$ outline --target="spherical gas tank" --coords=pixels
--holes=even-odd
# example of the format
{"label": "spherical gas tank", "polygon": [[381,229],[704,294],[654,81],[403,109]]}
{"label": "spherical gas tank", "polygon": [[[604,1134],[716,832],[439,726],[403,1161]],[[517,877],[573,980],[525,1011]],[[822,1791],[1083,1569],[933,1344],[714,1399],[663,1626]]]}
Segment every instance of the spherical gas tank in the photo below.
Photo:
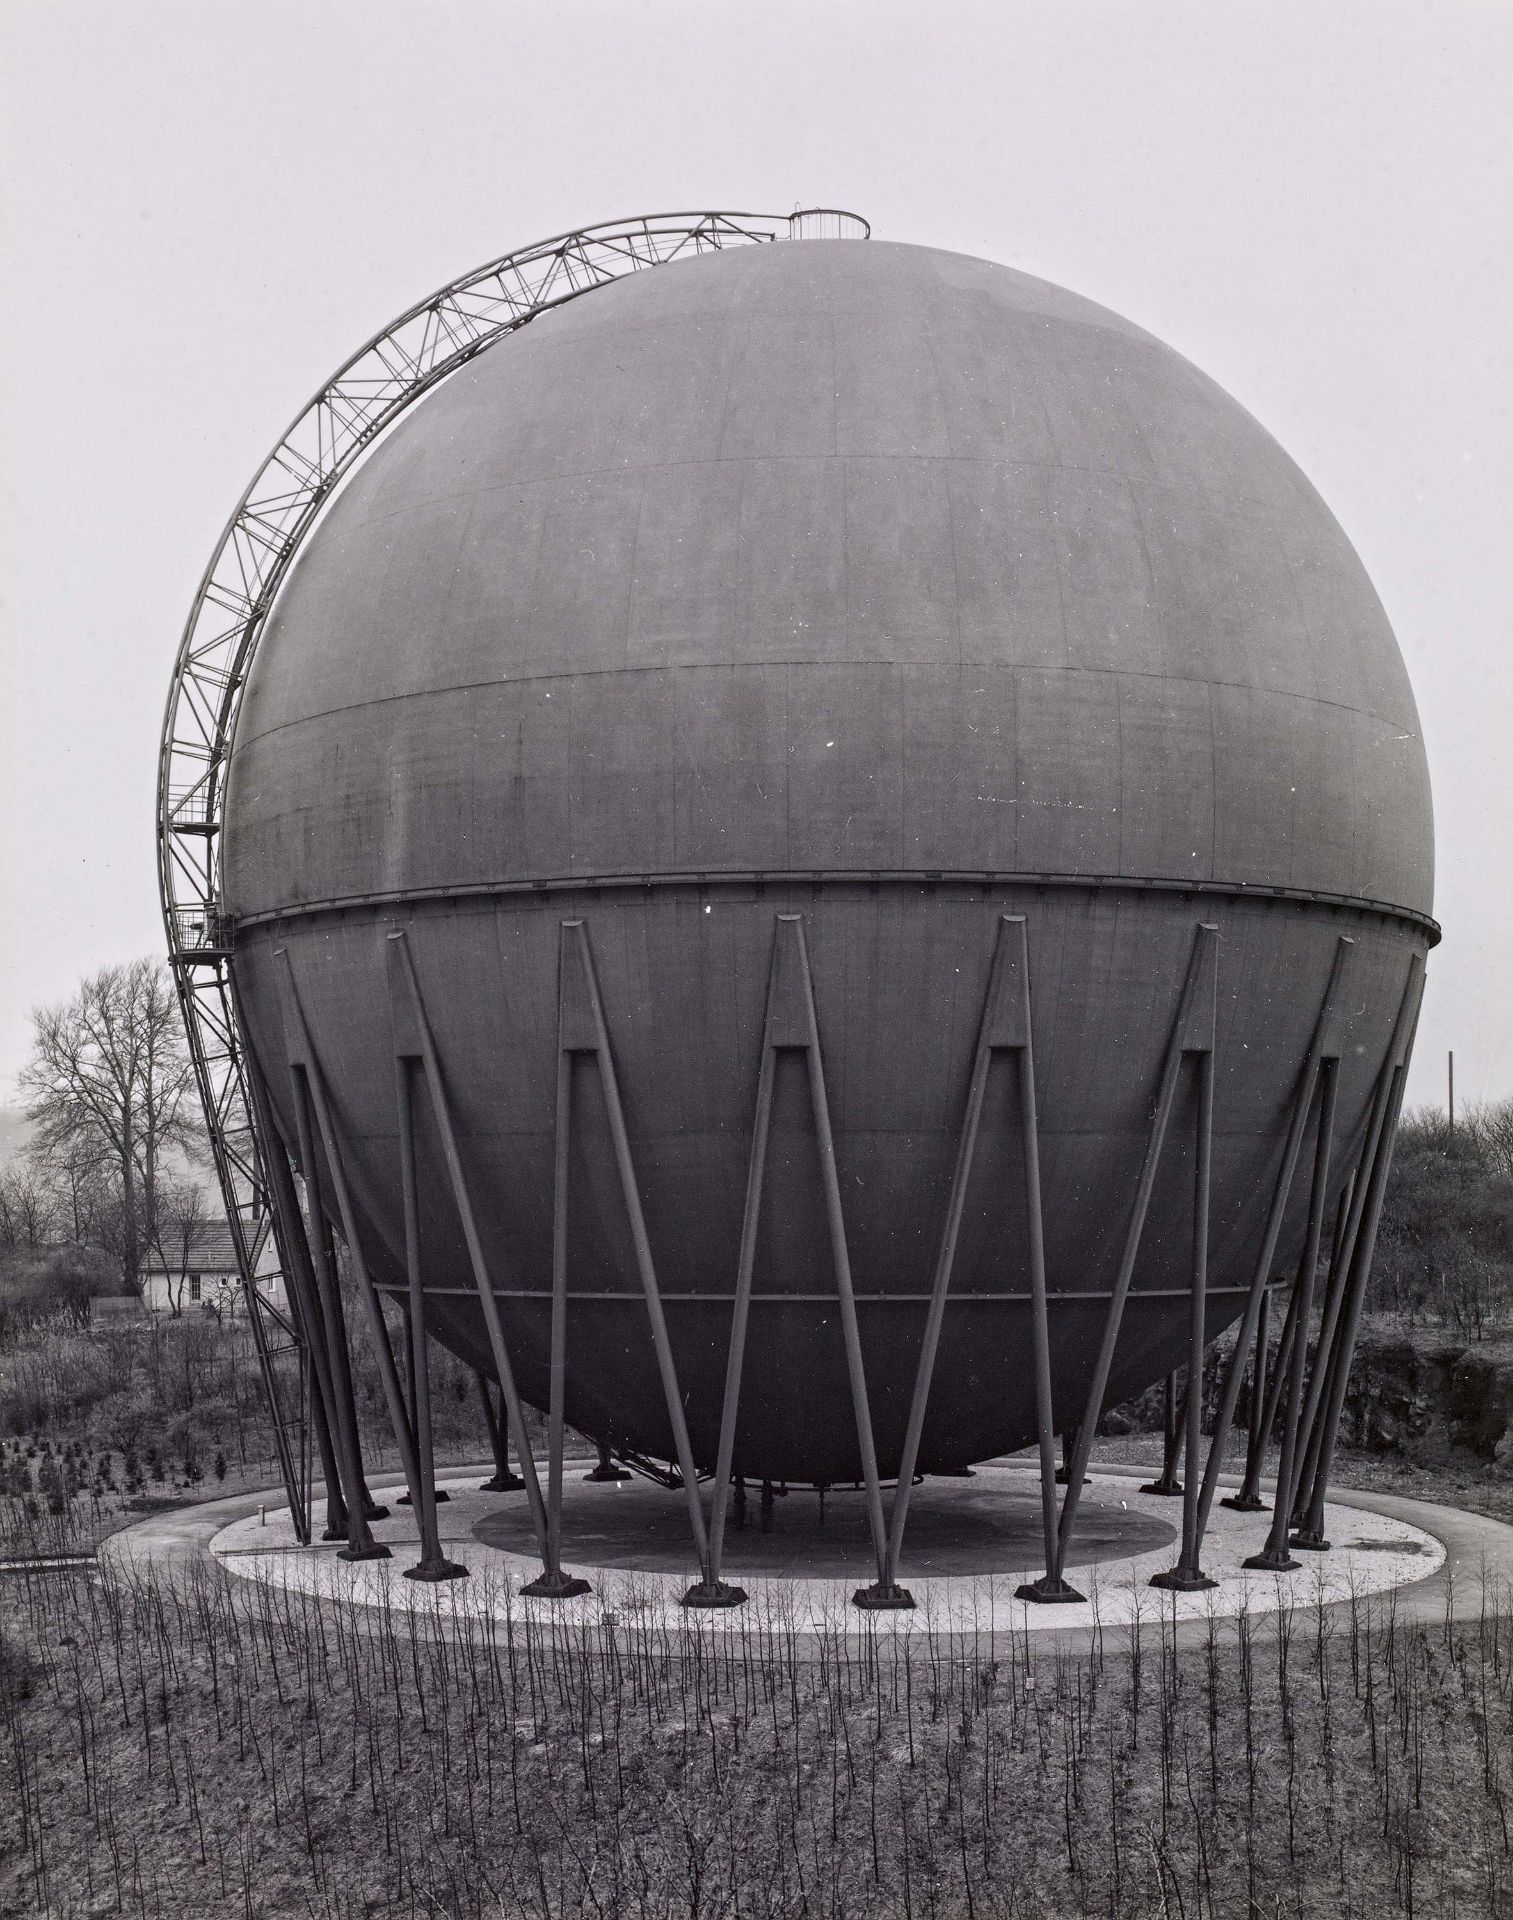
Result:
{"label": "spherical gas tank", "polygon": [[[560,1077],[571,1107],[562,1163],[569,1421],[618,1448],[669,1458],[673,1446],[614,1127],[618,1111],[698,1465],[714,1463],[777,942],[803,945],[777,1034],[734,1468],[745,1476],[842,1483],[861,1473],[838,1295],[836,1213],[844,1236],[881,1471],[897,1466],[1001,929],[1024,917],[1056,1424],[1079,1420],[1132,1216],[1160,1081],[1200,925],[1216,928],[1208,1332],[1235,1318],[1250,1284],[1302,1068],[1342,936],[1352,943],[1330,1193],[1348,1177],[1416,958],[1433,941],[1431,807],[1414,698],[1382,607],[1340,527],[1292,461],[1239,405],[1159,340],[1087,300],[982,259],[881,241],[795,241],[706,255],[623,278],[548,313],[483,352],[412,409],[340,490],[277,602],[247,683],[229,774],[223,864],[237,994],[282,1135],[295,1143],[286,1012],[292,989],[325,1080],[366,1262],[382,1287],[404,1283],[389,951],[405,935],[514,1369],[526,1398],[546,1403]],[[953,1467],[1025,1444],[1036,1432],[1020,1064],[1012,1036],[990,1053],[920,1461]],[[1111,1404],[1183,1362],[1192,1266],[1198,1076],[1181,1072],[1106,1396]],[[417,1097],[421,1264],[435,1336],[491,1372],[484,1320],[429,1094]],[[615,1085],[610,1096],[578,975],[590,955]],[[1276,1268],[1298,1259],[1307,1179],[1297,1179]],[[818,1036],[824,1111],[800,1023],[807,992]]]}

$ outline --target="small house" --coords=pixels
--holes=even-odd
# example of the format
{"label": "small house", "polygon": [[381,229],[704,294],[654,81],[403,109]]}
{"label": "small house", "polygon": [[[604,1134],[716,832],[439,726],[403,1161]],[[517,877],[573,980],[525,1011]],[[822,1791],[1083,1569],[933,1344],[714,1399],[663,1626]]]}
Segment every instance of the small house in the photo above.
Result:
{"label": "small house", "polygon": [[[153,1312],[176,1314],[212,1309],[230,1317],[243,1310],[238,1260],[230,1229],[222,1221],[194,1225],[187,1233],[164,1235],[164,1246],[147,1249],[140,1268],[141,1289],[143,1304]],[[283,1307],[284,1293],[281,1281],[271,1274],[263,1282],[262,1291],[277,1307]]]}

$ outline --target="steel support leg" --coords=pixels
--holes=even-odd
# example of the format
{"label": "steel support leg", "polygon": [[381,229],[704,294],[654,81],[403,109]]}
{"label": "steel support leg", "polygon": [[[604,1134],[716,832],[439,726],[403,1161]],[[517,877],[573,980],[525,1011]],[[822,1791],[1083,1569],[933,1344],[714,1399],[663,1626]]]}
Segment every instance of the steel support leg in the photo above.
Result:
{"label": "steel support leg", "polygon": [[[345,1245],[357,1277],[357,1287],[369,1340],[406,1482],[413,1496],[414,1444],[390,1342],[377,1295],[358,1237],[356,1218],[342,1163],[333,1115],[322,1073],[311,1055],[309,1064],[296,1068],[318,1127],[326,1166],[332,1182]],[[327,1269],[331,1277],[331,1291],[339,1311],[341,1302],[329,1218],[326,1223]],[[370,1495],[367,1515],[375,1517]],[[379,1507],[378,1513],[385,1516],[388,1509]]]}
{"label": "steel support leg", "polygon": [[543,1563],[543,1574],[521,1590],[532,1597],[570,1598],[589,1590],[586,1581],[564,1574],[551,1549],[547,1518],[524,1414],[516,1386],[492,1282],[484,1254],[456,1136],[444,1076],[431,1033],[405,934],[398,930],[387,937],[388,983],[396,1049],[420,1059],[455,1204],[462,1229],[511,1435],[522,1470],[532,1522]]}
{"label": "steel support leg", "polygon": [[347,1248],[357,1275],[367,1330],[405,1478],[413,1503],[422,1499],[415,1437],[410,1425],[403,1392],[374,1282],[365,1260],[324,1076],[307,1030],[287,950],[281,949],[285,1031],[292,1073],[313,1106]]}
{"label": "steel support leg", "polygon": [[1345,1350],[1348,1339],[1353,1354],[1354,1331],[1348,1326],[1348,1313],[1339,1323],[1327,1354],[1320,1353],[1315,1364],[1323,1372],[1324,1394],[1312,1427],[1305,1430],[1306,1444],[1300,1448],[1301,1460],[1290,1523],[1292,1528],[1291,1543],[1294,1550],[1328,1551],[1330,1544],[1323,1532],[1324,1486],[1328,1478],[1319,1474],[1329,1427],[1329,1409],[1342,1366],[1347,1386],[1350,1366]]}
{"label": "steel support leg", "polygon": [[777,939],[790,967],[795,969],[805,1034],[804,1043],[811,1103],[818,1142],[823,1188],[851,1397],[863,1475],[868,1521],[877,1572],[875,1585],[855,1591],[854,1602],[864,1608],[892,1608],[903,1604],[888,1585],[887,1537],[863,1356],[861,1346],[812,981],[802,916],[780,915]]}
{"label": "steel support leg", "polygon": [[1000,916],[992,968],[971,1075],[954,1173],[936,1266],[890,1518],[887,1574],[882,1586],[902,1605],[909,1597],[897,1584],[898,1565],[969,1182],[971,1177],[990,1069],[995,1052],[1014,1056],[1019,1090],[1037,1397],[1037,1430],[1041,1463],[1042,1511],[1048,1566],[1054,1565],[1055,1517],[1055,1466],[1047,1301],[1026,924],[1023,915]]}
{"label": "steel support leg", "polygon": [[[1291,1525],[1301,1528],[1309,1492],[1317,1469],[1325,1423],[1324,1408],[1342,1337],[1342,1314],[1351,1263],[1350,1256],[1359,1227],[1360,1213],[1353,1201],[1359,1185],[1360,1165],[1350,1176],[1340,1202],[1332,1242],[1326,1303],[1300,1433],[1299,1449],[1301,1464]],[[1362,1154],[1372,1144],[1369,1137]]]}
{"label": "steel support leg", "polygon": [[370,1521],[377,1516],[364,1479],[344,1322],[341,1315],[340,1284],[316,1166],[308,1095],[301,1073],[290,1070],[301,1164],[303,1171],[324,1338],[322,1343],[336,1418],[336,1438],[343,1463],[346,1492],[347,1545],[339,1557],[352,1560],[389,1557],[389,1549],[372,1540]]}
{"label": "steel support leg", "polygon": [[[1140,1177],[1105,1318],[1105,1325],[1072,1458],[1058,1526],[1058,1545],[1063,1560],[1075,1523],[1085,1472],[1102,1409],[1129,1289],[1140,1247],[1157,1169],[1166,1139],[1182,1061],[1190,1053],[1213,1054],[1217,983],[1217,927],[1199,922],[1172,1033],[1164,1061]],[[1029,1597],[1041,1597],[1033,1585],[1020,1591]]]}
{"label": "steel support leg", "polygon": [[554,1476],[560,1487],[562,1382],[565,1350],[567,1158],[570,1142],[572,1053],[591,1053],[596,1061],[628,1223],[697,1555],[706,1604],[737,1604],[734,1589],[729,1599],[715,1591],[698,1477],[635,1172],[607,1027],[585,922],[576,919],[562,922],[559,955],[559,1042],[556,1216],[554,1235],[552,1406]]}
{"label": "steel support leg", "polygon": [[[357,1414],[351,1364],[353,1340],[345,1313],[345,1297],[341,1284],[335,1232],[329,1215],[322,1200],[319,1211],[325,1271],[331,1276],[338,1317],[335,1336],[344,1364],[340,1379],[345,1381],[346,1393],[356,1440],[363,1512],[370,1523],[390,1517],[390,1507],[378,1502],[369,1488],[363,1463],[361,1423]],[[334,1375],[334,1383],[341,1384]]]}
{"label": "steel support leg", "polygon": [[322,1540],[328,1542],[348,1539],[347,1503],[341,1487],[338,1459],[324,1401],[318,1387],[311,1395],[311,1415],[317,1454],[320,1460],[326,1492],[326,1517]]}
{"label": "steel support leg", "polygon": [[[297,1541],[304,1547],[312,1543],[314,1459],[318,1451],[326,1490],[326,1540],[344,1538],[346,1530],[345,1507],[316,1382],[312,1325],[303,1274],[295,1272],[296,1244],[304,1235],[291,1178],[280,1188],[271,1163],[284,1147],[272,1123],[272,1109],[259,1062],[251,1050],[234,996],[227,995],[233,1022],[232,1038],[242,1066],[251,1152],[260,1172],[268,1205],[270,1229],[286,1285],[287,1325],[298,1352],[299,1414],[294,1424],[286,1419],[271,1352],[262,1329],[263,1310],[248,1299],[254,1336]],[[256,1254],[249,1248],[244,1229],[235,1236],[246,1292],[255,1293]],[[289,1443],[289,1425],[297,1425],[298,1453]]]}
{"label": "steel support leg", "polygon": [[1214,1587],[1218,1583],[1203,1573],[1200,1562],[1202,1528],[1199,1515],[1202,1431],[1203,1358],[1206,1336],[1206,1297],[1209,1231],[1214,1091],[1214,1056],[1212,1049],[1198,1053],[1199,1105],[1195,1161],[1192,1268],[1189,1302],[1189,1348],[1185,1405],[1185,1452],[1182,1542],[1177,1566],[1152,1577],[1151,1586],[1178,1592],[1194,1592]]}
{"label": "steel support leg", "polygon": [[395,1051],[396,1103],[409,1306],[405,1319],[411,1390],[410,1400],[418,1479],[412,1491],[422,1550],[421,1561],[404,1576],[425,1583],[467,1578],[469,1569],[442,1554],[439,1536],[435,1479],[425,1309],[421,1263],[417,1173],[414,1122],[413,1079],[421,1061]]}
{"label": "steel support leg", "polygon": [[[356,1478],[355,1496],[348,1494],[349,1507],[354,1499],[368,1524],[388,1518],[391,1509],[377,1501],[368,1486],[351,1367],[351,1340],[346,1318],[334,1235],[319,1188],[318,1176],[312,1176],[312,1184],[307,1184],[310,1229],[318,1238],[319,1254],[314,1268],[322,1277],[314,1292],[329,1364],[334,1408],[343,1410],[351,1432]],[[334,1302],[336,1318],[330,1321],[329,1309]],[[307,1117],[306,1126],[313,1129],[313,1120]]]}
{"label": "steel support leg", "polygon": [[[780,1049],[803,1054],[819,1149],[827,1219],[870,1528],[878,1574],[876,1585],[856,1591],[855,1602],[866,1609],[913,1605],[890,1578],[881,1493],[856,1313],[806,942],[800,914],[780,914],[776,917],[743,1223],[712,1502],[709,1555],[703,1580],[684,1597],[688,1605],[730,1604],[721,1597],[720,1572],[777,1058]],[[771,1525],[771,1483],[763,1482],[761,1506],[763,1532]]]}
{"label": "steel support leg", "polygon": [[1177,1374],[1171,1371],[1165,1378],[1163,1396],[1163,1456],[1161,1472],[1157,1480],[1141,1485],[1140,1492],[1166,1497],[1179,1497],[1184,1493],[1183,1484],[1175,1477],[1180,1434],[1178,1414]]}
{"label": "steel support leg", "polygon": [[1301,1296],[1295,1279],[1290,1289],[1275,1360],[1266,1378],[1264,1399],[1259,1418],[1259,1435],[1254,1453],[1254,1465],[1252,1470],[1251,1451],[1248,1447],[1246,1471],[1239,1494],[1225,1499],[1223,1503],[1239,1511],[1262,1511],[1272,1503],[1259,1497],[1265,1450],[1275,1429],[1286,1381],[1289,1376],[1291,1355],[1297,1327],[1297,1311]]}
{"label": "steel support leg", "polygon": [[1239,1494],[1221,1497],[1221,1504],[1236,1511],[1261,1511],[1264,1506],[1257,1493],[1251,1493],[1247,1499],[1245,1490],[1258,1480],[1263,1462],[1267,1433],[1263,1420],[1269,1359],[1272,1295],[1268,1285],[1262,1291],[1251,1362],[1251,1391],[1248,1417],[1246,1457],[1242,1488]]}
{"label": "steel support leg", "polygon": [[626,1482],[633,1477],[629,1470],[615,1463],[609,1443],[599,1439],[596,1444],[597,1459],[594,1468],[582,1477],[588,1482],[598,1484],[610,1484]]}
{"label": "steel support leg", "polygon": [[[1354,942],[1343,935],[1337,942],[1326,987],[1296,1091],[1281,1164],[1246,1303],[1221,1398],[1198,1501],[1197,1528],[1200,1543],[1211,1512],[1236,1407],[1247,1349],[1254,1341],[1314,1097],[1321,1078],[1327,1077],[1332,1088],[1344,1042],[1346,994]],[[1294,1305],[1299,1309],[1298,1334],[1306,1345],[1308,1300],[1294,1289]],[[1263,1449],[1274,1413],[1263,1416],[1260,1445]],[[1316,1186],[1313,1198],[1321,1209],[1326,1197]]]}
{"label": "steel support leg", "polygon": [[1424,983],[1423,959],[1413,956],[1389,1058],[1391,1064],[1383,1115],[1368,1173],[1364,1169],[1359,1183],[1365,1192],[1358,1233],[1353,1244],[1337,1351],[1332,1366],[1319,1455],[1309,1490],[1302,1528],[1292,1541],[1293,1546],[1322,1551],[1329,1545],[1323,1534],[1325,1500],[1348,1384],[1351,1364],[1383,1206]]}
{"label": "steel support leg", "polygon": [[[400,1297],[402,1328],[402,1365],[400,1370],[412,1432],[418,1433],[417,1408],[422,1400],[416,1370],[428,1364],[425,1332],[417,1343],[415,1328],[415,1318],[409,1290]],[[433,1487],[433,1496],[437,1505],[449,1503],[449,1495],[444,1488]],[[405,1493],[398,1498],[396,1505],[406,1507],[412,1505],[409,1494]],[[427,1391],[426,1400],[429,1408],[429,1396]]]}
{"label": "steel support leg", "polygon": [[[369,1523],[389,1517],[389,1507],[376,1501],[368,1486],[363,1462],[361,1426],[357,1413],[351,1367],[352,1339],[346,1318],[334,1230],[316,1179],[313,1189],[312,1231],[317,1225],[321,1250],[320,1271],[329,1278],[329,1286],[321,1290],[322,1303],[333,1300],[337,1316],[333,1329],[326,1329],[330,1352],[339,1359],[339,1365],[333,1365],[333,1384],[348,1413],[356,1447],[362,1510]],[[308,1127],[314,1128],[314,1117],[307,1118]],[[306,1095],[307,1117],[310,1106]]]}
{"label": "steel support leg", "polygon": [[[703,1581],[685,1596],[685,1605],[717,1604],[721,1592],[745,1593],[722,1583],[723,1552],[757,1237],[761,1209],[778,1048],[785,1040],[794,1045],[794,1029],[802,1032],[802,1017],[782,996],[788,976],[783,966],[784,953],[780,926],[775,926],[769,969],[768,987],[744,1208],[711,1505],[707,1586]],[[764,1487],[764,1516],[771,1505]]]}
{"label": "steel support leg", "polygon": [[[319,1458],[326,1510],[322,1541],[344,1540],[347,1535],[347,1508],[316,1367],[316,1349],[308,1307],[293,1276],[293,1255],[287,1251],[294,1232],[300,1231],[298,1219],[286,1217],[281,1265],[288,1287],[288,1298],[294,1325],[298,1330],[305,1373],[304,1395],[308,1421],[305,1480],[305,1513],[294,1513],[296,1537],[301,1545],[309,1545],[314,1534],[312,1517],[314,1460]],[[273,1150],[264,1134],[263,1143],[265,1165]]]}
{"label": "steel support leg", "polygon": [[556,1074],[551,1307],[549,1325],[548,1454],[546,1505],[550,1563],[560,1565],[565,1439],[565,1409],[568,1205],[569,1193],[572,1093],[572,1058],[563,1036],[561,963],[559,955],[559,1041]]}
{"label": "steel support leg", "polygon": [[498,1492],[523,1490],[527,1483],[512,1471],[509,1464],[507,1422],[502,1412],[496,1412],[487,1380],[483,1374],[475,1372],[475,1380],[482,1405],[495,1470],[491,1478],[480,1485],[480,1490]]}
{"label": "steel support leg", "polygon": [[320,1297],[325,1350],[336,1420],[338,1445],[345,1469],[348,1540],[339,1557],[353,1561],[390,1557],[390,1548],[374,1540],[370,1530],[371,1507],[362,1470],[349,1362],[341,1310],[339,1282],[319,1183],[308,1092],[302,1071],[291,1063],[290,1073],[299,1154],[310,1218],[309,1234]]}
{"label": "steel support leg", "polygon": [[1017,1058],[1029,1242],[1033,1335],[1035,1347],[1037,1440],[1040,1473],[1042,1538],[1046,1570],[1041,1583],[1041,1599],[1054,1602],[1058,1594],[1074,1595],[1062,1576],[1062,1555],[1056,1523],[1054,1406],[1039,1146],[1039,1136],[1028,956],[1025,952],[1024,1045]]}
{"label": "steel support leg", "polygon": [[[329,1542],[348,1537],[348,1495],[344,1495],[339,1457],[334,1438],[334,1405],[325,1332],[316,1287],[314,1268],[285,1143],[273,1120],[272,1105],[259,1063],[247,1048],[247,1077],[261,1139],[271,1202],[282,1219],[284,1267],[292,1309],[302,1334],[311,1371],[310,1413],[316,1449],[320,1458],[326,1497],[326,1524],[323,1539]],[[349,1498],[361,1505],[361,1493],[353,1488]]]}
{"label": "steel support leg", "polygon": [[398,1300],[401,1324],[401,1355],[400,1376],[404,1401],[413,1431],[415,1425],[416,1391],[416,1355],[410,1296],[407,1290]]}
{"label": "steel support leg", "polygon": [[305,1334],[312,1372],[311,1417],[326,1489],[326,1526],[322,1537],[327,1542],[349,1538],[349,1504],[363,1508],[362,1482],[344,1492],[334,1416],[335,1400],[331,1382],[326,1333],[320,1307],[314,1269],[282,1140],[265,1124],[264,1137],[270,1169],[270,1186],[278,1204],[288,1210],[290,1257],[285,1270]]}
{"label": "steel support leg", "polygon": [[1318,1114],[1314,1162],[1303,1253],[1297,1283],[1301,1290],[1290,1367],[1287,1404],[1272,1521],[1265,1548],[1242,1563],[1248,1569],[1273,1572],[1291,1571],[1298,1565],[1288,1552],[1288,1530],[1296,1478],[1298,1433],[1302,1413],[1306,1356],[1327,1195],[1338,1088],[1338,1056],[1322,1060],[1319,1073]]}

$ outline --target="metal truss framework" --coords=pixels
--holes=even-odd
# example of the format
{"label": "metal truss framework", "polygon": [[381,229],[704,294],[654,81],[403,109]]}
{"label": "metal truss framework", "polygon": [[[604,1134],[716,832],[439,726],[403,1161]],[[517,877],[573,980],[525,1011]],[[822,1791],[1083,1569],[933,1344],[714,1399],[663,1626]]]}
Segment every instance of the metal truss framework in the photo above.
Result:
{"label": "metal truss framework", "polygon": [[[1017,1590],[1027,1603],[1080,1601],[1063,1572],[1152,1196],[1185,1071],[1196,1080],[1188,1382],[1201,1382],[1205,1333],[1216,1007],[1219,1001],[1218,929],[1199,922],[1160,1071],[1145,1150],[1087,1395],[1057,1474],[1034,1072],[1033,1007],[1025,916],[1000,914],[897,1479],[885,1512],[854,1298],[811,969],[802,914],[776,914],[716,1460],[707,1516],[638,1186],[610,1031],[585,918],[559,923],[558,1037],[547,1484],[542,1492],[489,1269],[475,1221],[471,1192],[488,1170],[465,1165],[420,982],[404,931],[387,934],[411,1330],[404,1381],[392,1353],[351,1199],[342,1145],[287,953],[283,954],[284,1038],[307,1205],[284,1216],[304,1322],[341,1331],[323,1193],[328,1186],[339,1215],[420,1532],[422,1557],[408,1577],[433,1581],[463,1574],[439,1552],[431,1472],[413,1100],[423,1085],[467,1249],[521,1479],[512,1475],[485,1386],[499,1487],[525,1490],[543,1571],[523,1592],[553,1600],[589,1590],[561,1564],[574,1060],[590,1063],[598,1078],[673,1442],[675,1466],[667,1481],[684,1492],[700,1577],[683,1598],[689,1608],[739,1606],[747,1596],[720,1578],[777,1060],[784,1052],[805,1064],[877,1581],[854,1594],[860,1609],[912,1607],[898,1576],[909,1504],[989,1076],[1000,1055],[1014,1061],[1030,1277],[1045,1574]],[[1257,1511],[1260,1449],[1285,1398],[1282,1455],[1266,1544],[1246,1565],[1281,1572],[1297,1567],[1289,1549],[1327,1549],[1320,1528],[1362,1298],[1372,1258],[1424,977],[1422,956],[1410,960],[1391,1039],[1378,1073],[1359,1157],[1337,1207],[1327,1296],[1311,1370],[1306,1355],[1334,1159],[1338,1087],[1354,942],[1340,937],[1293,1092],[1283,1153],[1206,1459],[1202,1454],[1201,1395],[1189,1389],[1179,1429],[1174,1380],[1168,1379],[1167,1463],[1156,1489],[1184,1500],[1178,1559],[1151,1584],[1184,1593],[1211,1586],[1200,1553],[1248,1362],[1254,1377],[1245,1483],[1229,1505]],[[365,1528],[368,1500],[340,1382],[346,1362],[332,1351],[317,1368],[317,1399],[343,1442],[331,1465],[340,1480],[350,1559],[384,1553]],[[1273,1262],[1305,1145],[1314,1142],[1305,1233],[1277,1366],[1264,1383]],[[1180,1435],[1184,1480],[1174,1480]],[[274,1165],[288,1166],[275,1137]]]}
{"label": "metal truss framework", "polygon": [[[813,208],[790,216],[698,211],[644,216],[579,229],[499,257],[416,304],[354,354],[297,416],[242,495],[200,583],[177,654],[162,733],[157,798],[159,880],[169,954],[273,1423],[280,1466],[301,1540],[309,1540],[309,1495],[317,1440],[329,1489],[341,1436],[322,1427],[321,1408],[340,1404],[339,1380],[311,1399],[313,1352],[322,1342],[318,1277],[297,1273],[267,1148],[268,1134],[251,1088],[230,974],[232,936],[220,886],[225,783],[243,689],[272,605],[295,557],[343,475],[398,415],[457,368],[540,313],[621,277],[689,255],[789,238],[865,238],[869,225],[856,214]],[[275,1304],[280,1280],[288,1306]]]}

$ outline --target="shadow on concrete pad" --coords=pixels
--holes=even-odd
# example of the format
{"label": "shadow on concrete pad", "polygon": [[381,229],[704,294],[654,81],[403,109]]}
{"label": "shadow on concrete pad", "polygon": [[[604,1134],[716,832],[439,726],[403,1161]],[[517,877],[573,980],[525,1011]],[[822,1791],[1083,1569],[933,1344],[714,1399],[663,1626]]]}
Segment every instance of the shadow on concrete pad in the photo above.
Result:
{"label": "shadow on concrete pad", "polygon": [[[1020,1575],[1039,1571],[1042,1555],[1039,1485],[1026,1475],[1022,1490],[1006,1476],[995,1476],[992,1486],[972,1487],[955,1478],[923,1482],[912,1494],[902,1570],[917,1577]],[[773,1499],[770,1514],[762,1514],[759,1488],[748,1490],[744,1526],[737,1527],[733,1511],[727,1523],[724,1564],[727,1573],[769,1578],[828,1579],[858,1577],[872,1566],[872,1551],[862,1493],[830,1490],[822,1501],[813,1490],[792,1490]],[[563,1525],[565,1550],[574,1563],[624,1570],[680,1574],[694,1559],[684,1494],[638,1481],[603,1487],[581,1483],[565,1488]],[[1164,1520],[1122,1505],[1117,1496],[1085,1499],[1077,1520],[1075,1558],[1079,1565],[1133,1557],[1174,1541],[1177,1531]],[[491,1547],[530,1556],[535,1546],[524,1501],[493,1512],[474,1526],[473,1537]]]}

